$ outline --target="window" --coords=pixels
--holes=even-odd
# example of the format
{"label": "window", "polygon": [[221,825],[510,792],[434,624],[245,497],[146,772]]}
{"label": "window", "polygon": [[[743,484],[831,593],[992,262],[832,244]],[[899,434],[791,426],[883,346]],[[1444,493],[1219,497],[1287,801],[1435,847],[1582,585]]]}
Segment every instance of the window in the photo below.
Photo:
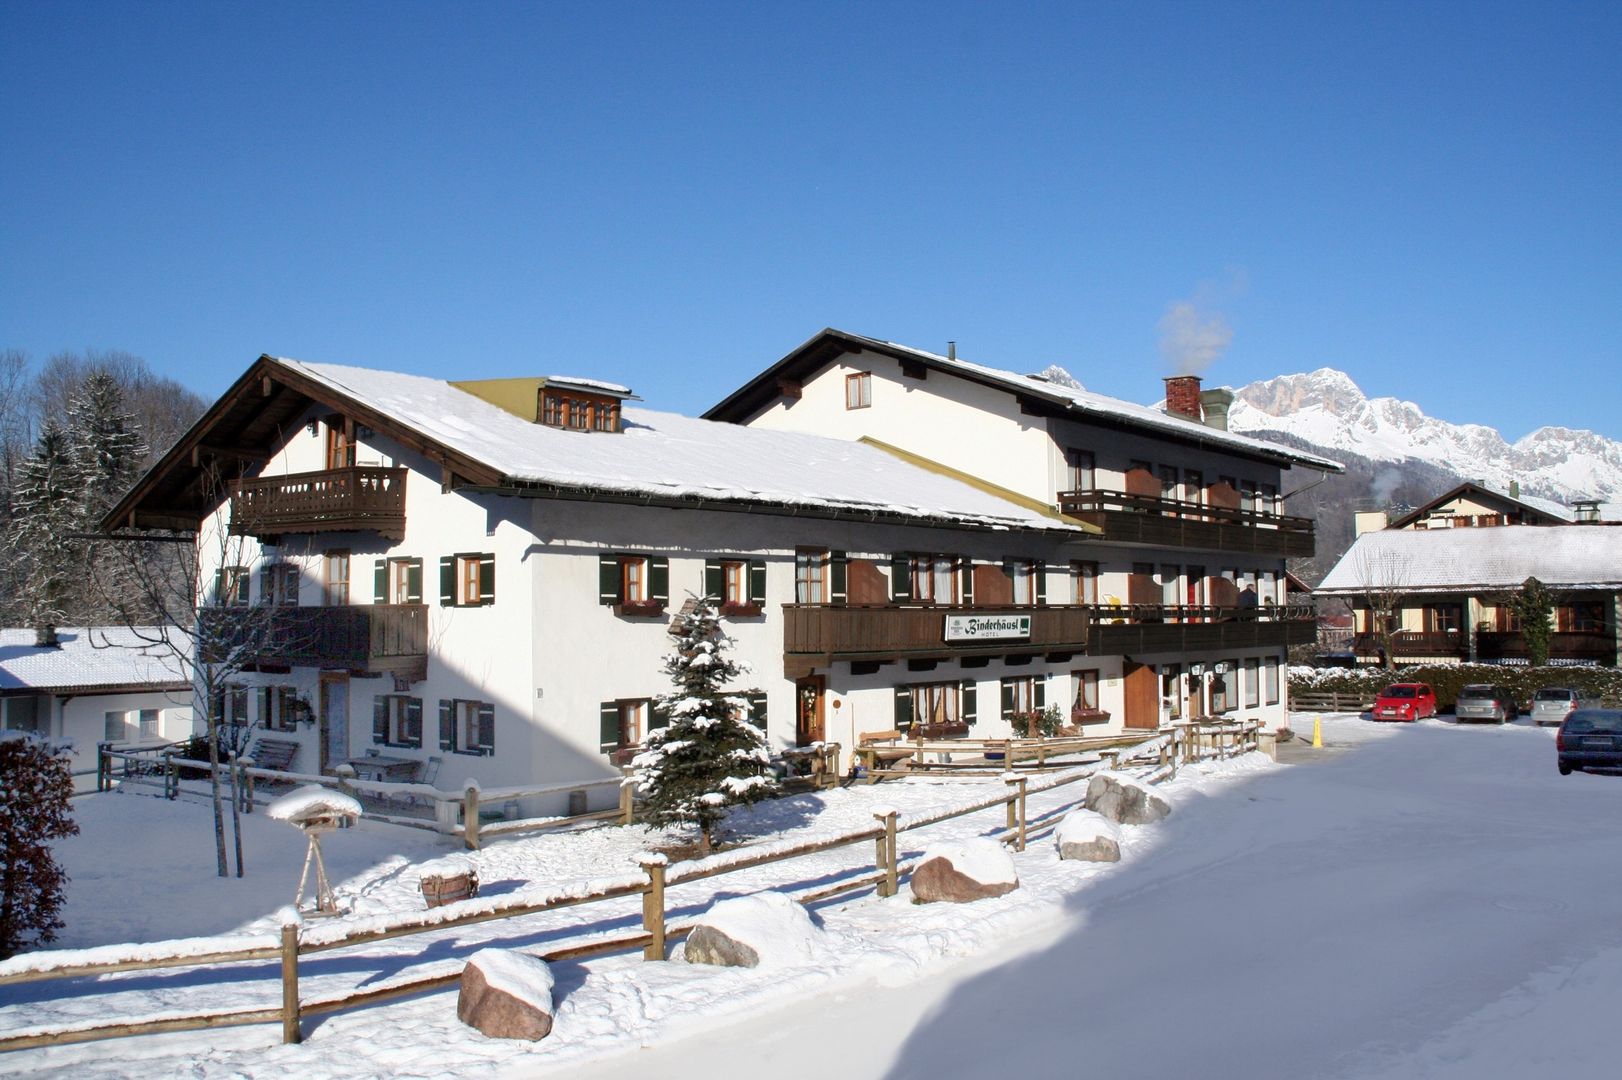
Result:
{"label": "window", "polygon": [[871,372],[864,372],[846,375],[846,406],[847,410],[866,408],[871,405]]}
{"label": "window", "polygon": [[327,552],[324,558],[323,591],[325,604],[329,606],[347,605],[350,601],[350,553],[346,550]]}
{"label": "window", "polygon": [[[1180,586],[1180,565],[1163,564],[1160,568],[1161,603],[1169,607],[1174,607],[1179,605],[1181,599]],[[1173,613],[1168,613],[1169,618]]]}
{"label": "window", "polygon": [[128,736],[127,727],[127,714],[123,711],[105,711],[104,716],[104,740],[110,742],[124,742]]}
{"label": "window", "polygon": [[298,566],[290,562],[272,562],[261,567],[261,586],[260,603],[279,606],[297,606],[299,601],[300,572]]}
{"label": "window", "polygon": [[651,616],[662,613],[669,600],[669,564],[667,558],[632,554],[607,554],[599,556],[599,604],[615,607],[618,614]]}
{"label": "window", "polygon": [[1097,562],[1073,562],[1071,565],[1074,584],[1074,603],[1091,605],[1098,603],[1098,578],[1099,570]]}
{"label": "window", "polygon": [[933,725],[948,724],[974,725],[975,719],[976,685],[972,682],[938,682],[903,685],[895,688],[895,725],[898,730],[909,731],[914,722]]}
{"label": "window", "polygon": [[1203,475],[1200,470],[1184,469],[1183,496],[1184,501],[1196,504],[1202,504],[1204,500]]}
{"label": "window", "polygon": [[1073,673],[1073,678],[1075,693],[1073,703],[1073,711],[1095,711],[1099,709],[1099,672],[1095,670],[1081,670]]}
{"label": "window", "polygon": [[1001,713],[1004,720],[1011,719],[1014,714],[1039,712],[1045,708],[1045,679],[1032,676],[1003,678],[1000,685],[1001,693]]}
{"label": "window", "polygon": [[1270,657],[1265,659],[1266,700],[1266,704],[1271,705],[1279,704],[1280,699],[1280,664],[1278,658]]}
{"label": "window", "polygon": [[1605,604],[1601,602],[1577,602],[1556,607],[1556,629],[1561,632],[1603,632],[1605,628]]}
{"label": "window", "polygon": [[1039,560],[1009,560],[1003,565],[1012,582],[1012,601],[1015,605],[1032,606],[1046,603],[1045,586],[1045,564]]}
{"label": "window", "polygon": [[1159,667],[1161,683],[1161,696],[1169,710],[1169,719],[1176,720],[1181,719],[1183,710],[1183,697],[1181,685],[1182,669],[1181,664],[1170,664]]}
{"label": "window", "polygon": [[1238,691],[1239,669],[1236,660],[1220,661],[1213,665],[1214,671],[1210,682],[1211,712],[1215,714],[1225,713],[1237,707],[1238,701]]}
{"label": "window", "polygon": [[611,398],[564,392],[550,388],[542,388],[538,422],[548,426],[581,431],[616,432],[621,430],[619,403]]}
{"label": "window", "polygon": [[1259,489],[1260,495],[1258,510],[1267,515],[1277,516],[1282,514],[1282,505],[1276,485],[1268,484],[1262,484]]}
{"label": "window", "polygon": [[600,752],[610,754],[640,745],[648,732],[654,728],[665,726],[665,718],[652,714],[651,699],[624,699],[600,704]]}
{"label": "window", "polygon": [[1066,451],[1067,481],[1070,491],[1089,491],[1095,489],[1095,457],[1092,451],[1072,448]]}
{"label": "window", "polygon": [[377,604],[422,604],[423,566],[421,558],[378,559],[374,565],[374,599]]}
{"label": "window", "polygon": [[723,615],[748,616],[761,614],[765,601],[766,568],[763,560],[722,559],[707,561],[705,565],[705,594],[719,600]]}
{"label": "window", "polygon": [[475,755],[493,755],[494,739],[494,706],[489,703],[462,699],[450,700],[439,701],[439,747],[443,750],[456,753]]}
{"label": "window", "polygon": [[795,570],[796,604],[823,604],[829,602],[827,575],[829,552],[823,549],[801,549],[796,552]]}
{"label": "window", "polygon": [[1245,707],[1250,708],[1256,707],[1260,704],[1259,667],[1259,660],[1255,658],[1246,658],[1244,662],[1244,691]]}
{"label": "window", "polygon": [[48,730],[48,708],[45,704],[46,699],[36,695],[23,695],[0,698],[0,711],[3,711],[4,730],[33,732]]}
{"label": "window", "polygon": [[1496,610],[1496,627],[1499,632],[1518,632],[1522,629],[1520,615],[1513,608],[1506,606],[1498,606]]}
{"label": "window", "polygon": [[1189,565],[1186,569],[1186,603],[1191,606],[1205,606],[1206,600],[1205,567],[1197,565]]}
{"label": "window", "polygon": [[291,731],[296,730],[296,723],[304,714],[303,705],[296,687],[289,685],[276,686],[265,686],[258,688],[259,710],[259,722],[266,730]]}
{"label": "window", "polygon": [[422,744],[422,698],[401,695],[379,695],[374,698],[373,721],[373,741],[384,745],[408,748],[420,748]]}
{"label": "window", "polygon": [[1440,604],[1438,605],[1427,605],[1424,610],[1425,625],[1427,632],[1446,634],[1456,634],[1460,632],[1462,619],[1460,606],[1455,604]]}
{"label": "window", "polygon": [[1244,481],[1241,486],[1241,509],[1255,513],[1262,512],[1259,495],[1259,486],[1253,481]]}
{"label": "window", "polygon": [[210,707],[224,733],[227,744],[240,750],[245,748],[247,734],[253,725],[249,712],[249,696],[248,687],[228,683],[216,688],[211,696]]}
{"label": "window", "polygon": [[327,442],[326,447],[327,468],[331,470],[354,467],[355,461],[355,449],[346,417],[338,415],[326,417]]}
{"label": "window", "polygon": [[[470,607],[494,604],[496,585],[495,562],[493,553],[463,553],[442,557],[440,561],[440,606]],[[406,595],[410,595],[410,568],[400,571],[406,575]]]}
{"label": "window", "polygon": [[145,740],[157,739],[160,734],[160,709],[140,709],[138,713],[138,724],[140,739]]}
{"label": "window", "polygon": [[1160,495],[1162,499],[1174,501],[1178,499],[1179,487],[1178,479],[1179,473],[1177,466],[1162,465],[1159,469],[1160,487]]}
{"label": "window", "polygon": [[246,567],[238,566],[228,566],[217,569],[215,579],[215,604],[223,606],[246,606],[249,602],[250,574]]}
{"label": "window", "polygon": [[954,556],[939,554],[916,554],[898,557],[892,568],[899,573],[892,580],[894,598],[898,600],[910,599],[916,602],[948,605],[958,602],[958,559]]}

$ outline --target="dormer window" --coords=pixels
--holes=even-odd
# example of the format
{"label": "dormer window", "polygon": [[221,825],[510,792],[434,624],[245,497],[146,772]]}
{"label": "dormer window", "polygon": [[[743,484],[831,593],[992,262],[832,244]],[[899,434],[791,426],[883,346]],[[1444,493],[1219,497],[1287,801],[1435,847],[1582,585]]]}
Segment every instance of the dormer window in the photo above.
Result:
{"label": "dormer window", "polygon": [[581,431],[620,432],[620,406],[618,401],[610,397],[585,394],[578,391],[542,388],[539,416],[540,423],[550,426]]}

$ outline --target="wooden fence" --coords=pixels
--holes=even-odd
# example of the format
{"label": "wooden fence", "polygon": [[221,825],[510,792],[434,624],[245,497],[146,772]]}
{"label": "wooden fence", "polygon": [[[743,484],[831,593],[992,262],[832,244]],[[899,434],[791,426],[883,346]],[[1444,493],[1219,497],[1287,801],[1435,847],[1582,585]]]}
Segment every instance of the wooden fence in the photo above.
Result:
{"label": "wooden fence", "polygon": [[1322,691],[1298,691],[1292,689],[1289,696],[1290,709],[1298,711],[1329,712],[1363,712],[1372,708],[1372,699],[1366,692]]}
{"label": "wooden fence", "polygon": [[1042,776],[1007,773],[1004,788],[994,795],[899,822],[894,811],[877,812],[874,826],[816,840],[763,845],[671,864],[663,855],[651,853],[640,862],[642,874],[597,880],[588,892],[575,885],[526,891],[499,898],[474,898],[400,918],[357,926],[283,926],[279,936],[218,939],[219,949],[206,939],[138,947],[129,958],[62,963],[72,954],[34,953],[0,964],[0,985],[121,972],[279,960],[281,997],[279,1006],[63,1025],[0,1036],[0,1051],[164,1032],[281,1022],[283,1043],[300,1042],[302,1017],[356,1008],[455,985],[461,979],[460,963],[449,970],[330,998],[303,1001],[299,987],[300,957],[411,935],[641,895],[643,928],[637,933],[583,942],[536,954],[550,963],[639,948],[647,961],[665,960],[668,943],[686,936],[694,924],[670,925],[665,893],[672,886],[873,841],[874,871],[794,896],[806,905],[870,887],[883,897],[896,896],[902,878],[916,863],[899,860],[900,834],[1003,805],[1007,808],[1006,826],[995,835],[1021,852],[1030,838],[1047,833],[1079,798],[1050,810],[1034,823],[1027,815],[1027,795],[1085,781],[1102,768],[1142,761],[1150,768],[1145,778],[1153,783],[1174,775],[1178,762],[1221,751],[1194,729],[1204,726],[1232,732],[1228,750],[1239,749],[1256,724],[1176,725],[1132,746],[1106,752],[1104,761]]}

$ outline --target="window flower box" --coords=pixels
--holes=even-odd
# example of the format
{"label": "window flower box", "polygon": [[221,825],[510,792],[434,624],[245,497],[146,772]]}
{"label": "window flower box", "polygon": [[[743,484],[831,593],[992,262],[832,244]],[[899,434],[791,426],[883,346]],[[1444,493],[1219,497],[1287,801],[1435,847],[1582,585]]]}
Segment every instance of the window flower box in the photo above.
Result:
{"label": "window flower box", "polygon": [[1077,707],[1071,709],[1070,718],[1072,725],[1079,725],[1105,723],[1111,719],[1110,711],[1094,708],[1083,708]]}
{"label": "window flower box", "polygon": [[625,617],[650,618],[662,616],[665,609],[665,602],[658,600],[637,600],[635,601],[625,601],[615,606],[614,611],[619,615]]}
{"label": "window flower box", "polygon": [[967,736],[969,732],[969,725],[964,721],[914,724],[911,731],[912,737],[919,740],[929,740],[959,738]]}
{"label": "window flower box", "polygon": [[763,609],[762,605],[749,602],[724,602],[719,607],[719,613],[724,617],[736,617],[740,618],[757,617],[763,614]]}

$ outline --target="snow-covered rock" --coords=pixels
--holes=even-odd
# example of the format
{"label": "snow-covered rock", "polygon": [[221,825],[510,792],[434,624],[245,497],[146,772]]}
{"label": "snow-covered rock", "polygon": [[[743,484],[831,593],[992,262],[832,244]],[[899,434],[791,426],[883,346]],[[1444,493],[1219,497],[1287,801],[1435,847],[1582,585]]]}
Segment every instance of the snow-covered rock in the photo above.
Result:
{"label": "snow-covered rock", "polygon": [[933,844],[925,850],[922,860],[911,875],[910,886],[915,903],[943,902],[962,903],[1006,894],[1018,887],[1018,877],[1012,856],[1001,843],[987,838],[972,838],[954,842]]}
{"label": "snow-covered rock", "polygon": [[1165,818],[1171,811],[1170,803],[1139,780],[1125,774],[1105,771],[1095,774],[1088,783],[1085,805],[1087,809],[1095,812],[1112,821],[1127,824],[1146,824]]}
{"label": "snow-covered rock", "polygon": [[458,1018],[487,1036],[497,1038],[538,1040],[551,1033],[553,1022],[553,977],[546,962],[526,954],[500,949],[483,949],[473,955],[463,969],[457,1007]]}
{"label": "snow-covered rock", "polygon": [[689,962],[726,966],[756,967],[811,960],[817,957],[820,932],[803,906],[785,894],[776,891],[725,899],[712,906],[688,936],[685,947],[685,957]]}
{"label": "snow-covered rock", "polygon": [[1066,815],[1056,830],[1056,843],[1061,859],[1096,862],[1114,862],[1120,860],[1119,829],[1114,822],[1095,812],[1079,809]]}
{"label": "snow-covered rock", "polygon": [[271,802],[265,812],[270,819],[299,824],[319,818],[360,817],[363,811],[360,803],[352,797],[314,784],[303,786]]}

